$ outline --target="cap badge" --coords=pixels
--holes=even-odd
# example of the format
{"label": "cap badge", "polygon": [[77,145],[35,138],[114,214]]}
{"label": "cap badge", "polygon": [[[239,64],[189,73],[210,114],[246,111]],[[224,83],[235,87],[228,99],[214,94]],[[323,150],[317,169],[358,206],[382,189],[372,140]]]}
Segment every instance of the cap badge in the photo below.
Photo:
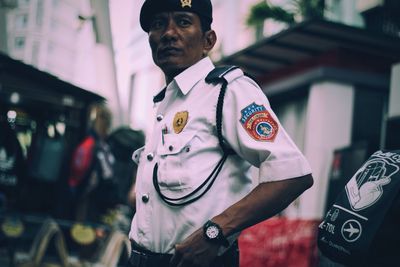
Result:
{"label": "cap badge", "polygon": [[178,134],[181,132],[186,125],[188,120],[189,113],[187,111],[183,111],[181,112],[177,112],[173,120],[173,128],[175,133]]}
{"label": "cap badge", "polygon": [[181,7],[183,8],[187,6],[191,8],[191,5],[192,1],[190,0],[181,0]]}

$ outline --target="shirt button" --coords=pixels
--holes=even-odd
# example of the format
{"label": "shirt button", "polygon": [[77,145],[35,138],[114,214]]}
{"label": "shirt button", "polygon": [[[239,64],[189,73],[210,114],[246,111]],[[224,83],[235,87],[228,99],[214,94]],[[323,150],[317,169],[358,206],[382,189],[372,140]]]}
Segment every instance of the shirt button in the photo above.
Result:
{"label": "shirt button", "polygon": [[168,147],[169,151],[173,151],[173,149],[174,149],[172,145],[171,145]]}
{"label": "shirt button", "polygon": [[147,153],[147,157],[148,161],[152,161],[154,158],[154,157],[153,153],[149,153],[148,155]]}
{"label": "shirt button", "polygon": [[189,146],[185,148],[186,153],[187,152],[190,152],[190,147]]}
{"label": "shirt button", "polygon": [[143,194],[142,196],[142,200],[145,204],[146,203],[149,201],[149,195],[147,194]]}
{"label": "shirt button", "polygon": [[156,118],[157,120],[158,121],[164,120],[163,119],[163,115],[162,114],[158,114]]}

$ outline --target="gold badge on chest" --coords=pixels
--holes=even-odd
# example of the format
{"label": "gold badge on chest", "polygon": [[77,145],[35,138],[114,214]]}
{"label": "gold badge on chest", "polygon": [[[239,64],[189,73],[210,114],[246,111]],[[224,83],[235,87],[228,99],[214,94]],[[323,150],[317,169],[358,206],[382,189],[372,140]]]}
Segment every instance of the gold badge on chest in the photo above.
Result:
{"label": "gold badge on chest", "polygon": [[173,122],[173,128],[175,133],[178,134],[181,132],[186,125],[188,120],[189,113],[186,111],[180,111],[182,112],[177,112],[174,117]]}

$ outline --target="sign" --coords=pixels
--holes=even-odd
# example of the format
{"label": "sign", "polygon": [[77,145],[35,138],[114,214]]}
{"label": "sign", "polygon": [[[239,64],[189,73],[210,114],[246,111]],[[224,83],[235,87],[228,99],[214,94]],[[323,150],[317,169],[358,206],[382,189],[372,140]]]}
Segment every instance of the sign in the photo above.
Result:
{"label": "sign", "polygon": [[327,213],[319,228],[318,246],[324,255],[331,259],[340,263],[347,264],[359,263],[367,258],[377,232],[400,189],[400,151],[376,151],[356,172],[347,183]]}

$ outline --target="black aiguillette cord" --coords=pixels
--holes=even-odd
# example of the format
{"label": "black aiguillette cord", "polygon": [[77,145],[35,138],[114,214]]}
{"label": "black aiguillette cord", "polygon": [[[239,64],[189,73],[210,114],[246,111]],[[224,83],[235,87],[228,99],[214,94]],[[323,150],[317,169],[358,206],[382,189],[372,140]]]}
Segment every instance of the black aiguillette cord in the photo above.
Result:
{"label": "black aiguillette cord", "polygon": [[[211,187],[215,181],[224,164],[226,160],[228,155],[224,154],[223,156],[214,169],[204,182],[192,192],[184,196],[177,198],[171,198],[164,195],[161,191],[158,181],[157,170],[158,172],[158,164],[155,164],[153,171],[153,184],[158,194],[163,201],[169,205],[174,206],[183,206],[191,203],[197,200],[203,196],[207,192],[208,192]],[[206,187],[203,192],[201,192],[198,196],[192,197],[203,188]]]}
{"label": "black aiguillette cord", "polygon": [[[174,206],[183,206],[191,203],[197,200],[203,196],[211,187],[215,181],[225,162],[228,156],[236,153],[231,149],[226,147],[222,135],[222,119],[224,98],[228,82],[224,79],[222,79],[222,84],[218,98],[217,105],[216,117],[217,135],[220,146],[223,152],[223,155],[221,159],[217,164],[214,169],[204,182],[200,186],[190,193],[184,196],[177,198],[171,198],[166,196],[162,193],[158,182],[158,178],[157,174],[158,170],[158,164],[155,165],[153,171],[153,184],[156,191],[162,200],[169,205]],[[203,192],[196,196],[193,196],[204,188],[206,187]]]}

